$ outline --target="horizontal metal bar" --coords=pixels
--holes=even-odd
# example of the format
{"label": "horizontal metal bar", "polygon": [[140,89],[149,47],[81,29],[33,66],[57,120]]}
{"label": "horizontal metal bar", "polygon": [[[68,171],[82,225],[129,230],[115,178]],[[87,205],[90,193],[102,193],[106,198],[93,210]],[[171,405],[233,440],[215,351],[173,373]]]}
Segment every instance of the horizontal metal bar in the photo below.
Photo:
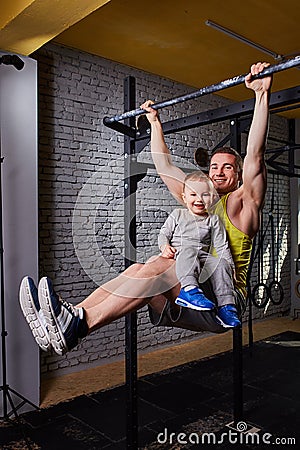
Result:
{"label": "horizontal metal bar", "polygon": [[[274,136],[268,136],[268,141],[270,141],[285,145],[294,145],[294,142],[290,141],[290,143],[288,140],[280,139]],[[277,113],[277,109],[273,109],[275,110],[272,110],[272,113]],[[298,109],[300,106],[299,104]]]}
{"label": "horizontal metal bar", "polygon": [[[280,162],[280,165],[284,167],[289,167],[289,164],[284,162]],[[293,167],[294,169],[298,169],[298,170],[300,169],[300,165],[294,164]]]}
{"label": "horizontal metal bar", "polygon": [[287,176],[289,178],[300,178],[300,173],[291,173],[293,172],[281,173],[279,170],[268,168],[268,172],[269,174],[273,174]]}
{"label": "horizontal metal bar", "polygon": [[292,111],[292,110],[300,108],[300,104],[298,102],[297,104],[290,106],[279,108],[275,110],[272,111],[272,113],[277,114],[279,114],[283,112]]}
{"label": "horizontal metal bar", "polygon": [[114,122],[107,126],[110,128],[116,131],[121,133],[126,136],[128,136],[134,139],[136,136],[136,130],[133,128],[125,124],[118,122]]}
{"label": "horizontal metal bar", "polygon": [[[219,91],[244,83],[247,74],[240,75],[200,89],[191,93],[165,101],[153,104],[152,107],[157,110],[179,103],[190,100],[212,93]],[[300,65],[300,54],[294,58],[285,61],[275,65],[271,65],[263,70],[260,74],[253,76],[253,79],[262,78],[277,72],[285,70]],[[138,116],[145,113],[144,109],[139,108],[110,118],[106,117],[103,120],[104,125],[108,126],[111,124],[131,117]]]}
{"label": "horizontal metal bar", "polygon": [[[147,175],[148,168],[149,169],[157,171],[155,165],[150,163],[144,162],[142,161],[138,162],[132,159],[131,158],[132,176],[141,175],[141,179],[145,176]],[[178,168],[187,173],[191,173],[195,171],[195,167],[191,168],[181,166],[177,166]]]}
{"label": "horizontal metal bar", "polygon": [[[286,170],[278,163],[269,159],[267,159],[266,162],[266,164],[274,168],[276,171],[282,175],[290,177],[297,177],[300,175],[293,172],[291,172]],[[268,171],[269,172],[270,172],[269,168]]]}
{"label": "horizontal metal bar", "polygon": [[300,149],[300,144],[294,144],[292,145],[287,145],[283,147],[271,149],[267,149],[265,153],[267,154],[272,153],[277,153],[281,154],[287,151],[292,151],[298,149]]}
{"label": "horizontal metal bar", "polygon": [[[163,123],[163,130],[165,135],[186,130],[205,125],[231,119],[237,117],[241,117],[253,114],[254,104],[254,99],[250,99],[245,101],[240,102],[205,111],[182,118],[175,119]],[[285,105],[299,102],[300,98],[300,86],[297,86],[272,93],[270,99],[270,110]],[[149,139],[150,127],[149,123],[149,133],[146,131],[140,134],[137,138],[138,142],[140,140]]]}

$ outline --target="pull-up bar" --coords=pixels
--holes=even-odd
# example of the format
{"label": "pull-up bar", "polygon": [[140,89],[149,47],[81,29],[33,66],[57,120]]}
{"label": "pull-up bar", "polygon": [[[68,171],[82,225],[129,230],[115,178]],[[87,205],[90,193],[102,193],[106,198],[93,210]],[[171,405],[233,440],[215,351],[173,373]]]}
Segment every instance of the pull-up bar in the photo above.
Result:
{"label": "pull-up bar", "polygon": [[[157,110],[166,107],[189,100],[190,100],[235,86],[244,83],[245,79],[248,74],[240,75],[200,89],[191,93],[178,97],[151,105],[153,109]],[[298,56],[275,65],[271,65],[263,70],[260,74],[253,76],[253,79],[262,78],[281,71],[295,67],[300,65],[300,54]],[[104,125],[108,126],[116,122],[133,117],[145,114],[145,110],[138,108],[110,118],[106,117],[103,120]]]}

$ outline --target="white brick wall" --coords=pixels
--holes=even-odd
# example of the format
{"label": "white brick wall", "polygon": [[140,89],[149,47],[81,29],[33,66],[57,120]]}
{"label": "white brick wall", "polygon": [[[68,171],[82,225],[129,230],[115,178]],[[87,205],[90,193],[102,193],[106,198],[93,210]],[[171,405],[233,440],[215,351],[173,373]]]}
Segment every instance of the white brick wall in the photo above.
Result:
{"label": "white brick wall", "polygon": [[[101,283],[111,278],[123,269],[123,136],[103,126],[102,121],[104,116],[110,116],[123,111],[123,78],[130,75],[136,76],[137,90],[137,106],[149,97],[158,101],[183,94],[192,90],[186,86],[91,55],[51,44],[38,51],[36,55],[39,65],[39,193],[40,219],[39,229],[40,259],[40,276],[48,275],[52,278],[56,289],[64,299],[77,303],[82,300]],[[43,354],[41,362],[42,372],[47,376],[77,370],[121,358],[124,352],[124,320],[120,319],[90,335],[73,351],[62,357],[52,354]],[[143,261],[157,252],[156,243],[157,233],[168,212],[177,204],[152,170],[139,185],[137,196],[137,226],[138,260]],[[200,146],[211,148],[229,132],[229,121],[167,136],[166,141],[180,165],[192,161],[194,150]],[[285,303],[279,307],[269,305],[265,314],[277,314],[290,308],[288,259],[290,217],[289,212],[289,184],[287,179],[277,176],[276,182],[280,182],[280,190],[276,188],[276,199],[282,218],[280,229],[280,271],[286,294]],[[155,347],[194,338],[199,335],[188,331],[177,329],[153,328],[148,320],[147,309],[143,308],[138,314],[139,324],[138,335],[139,349],[150,350]],[[185,103],[163,110],[161,116],[163,121],[225,105],[230,102],[217,96],[209,96]],[[287,122],[284,118],[272,117],[270,134],[284,139],[287,135]],[[72,216],[77,224],[83,221],[84,231],[76,230],[77,243],[82,259],[80,263],[74,249],[72,227]],[[107,263],[99,266],[97,262],[97,252],[101,254]],[[90,239],[92,235],[96,235],[97,248],[91,246]],[[261,318],[264,314],[263,310],[254,310],[254,317]],[[266,202],[266,212],[270,206],[271,184]],[[138,158],[149,159],[148,148]],[[268,232],[265,247],[269,246],[271,237]],[[266,278],[270,265],[266,260]],[[86,219],[95,214],[94,222]],[[88,274],[83,270],[83,264]]]}

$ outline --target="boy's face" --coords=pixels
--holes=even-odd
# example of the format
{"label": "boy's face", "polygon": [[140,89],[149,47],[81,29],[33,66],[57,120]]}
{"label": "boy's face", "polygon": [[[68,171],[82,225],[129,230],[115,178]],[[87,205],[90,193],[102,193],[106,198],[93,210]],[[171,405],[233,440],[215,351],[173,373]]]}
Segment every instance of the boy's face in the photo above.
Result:
{"label": "boy's face", "polygon": [[209,184],[204,181],[198,181],[196,180],[192,181],[188,180],[185,186],[184,191],[182,195],[183,200],[187,208],[194,214],[198,215],[202,215],[207,213],[207,208],[212,204],[214,196],[209,186]]}

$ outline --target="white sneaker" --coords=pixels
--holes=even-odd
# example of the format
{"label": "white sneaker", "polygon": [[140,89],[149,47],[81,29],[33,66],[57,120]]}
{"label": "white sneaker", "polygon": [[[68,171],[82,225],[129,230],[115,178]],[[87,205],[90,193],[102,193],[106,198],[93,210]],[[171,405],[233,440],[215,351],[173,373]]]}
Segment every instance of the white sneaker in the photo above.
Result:
{"label": "white sneaker", "polygon": [[33,280],[29,276],[24,277],[21,283],[19,291],[19,300],[22,311],[25,318],[32,332],[33,336],[35,340],[39,346],[43,351],[49,351],[51,348],[51,344],[45,318],[41,309],[38,297],[38,292]]}
{"label": "white sneaker", "polygon": [[81,339],[88,335],[88,327],[85,318],[85,313],[83,308],[77,308],[70,303],[63,300],[57,295],[53,288],[51,280],[47,277],[44,277],[39,281],[38,292],[39,301],[47,324],[47,327],[51,344],[54,350],[57,354],[62,355],[69,351],[78,345]]}

